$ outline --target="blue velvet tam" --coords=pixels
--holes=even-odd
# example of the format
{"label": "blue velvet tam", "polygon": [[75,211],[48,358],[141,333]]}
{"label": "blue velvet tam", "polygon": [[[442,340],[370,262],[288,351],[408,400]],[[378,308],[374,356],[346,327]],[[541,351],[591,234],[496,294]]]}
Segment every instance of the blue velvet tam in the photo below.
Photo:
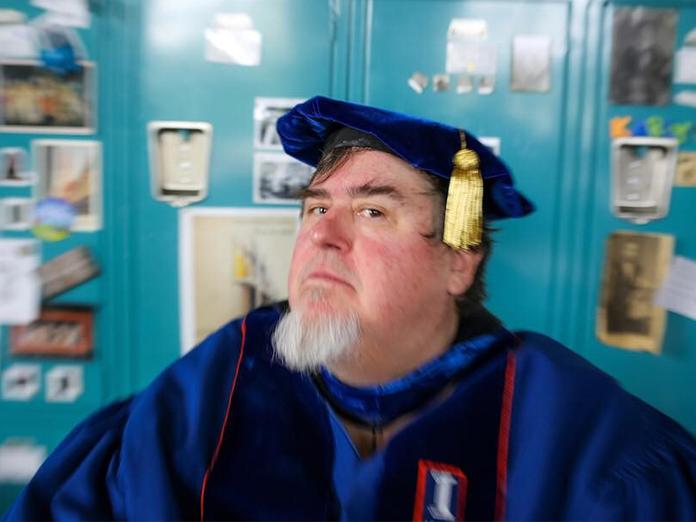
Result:
{"label": "blue velvet tam", "polygon": [[483,213],[486,219],[494,219],[525,216],[534,210],[533,204],[515,189],[510,170],[491,150],[468,132],[436,122],[382,109],[316,96],[296,106],[278,120],[277,130],[286,153],[307,164],[316,167],[323,154],[335,145],[333,137],[341,128],[350,128],[377,139],[386,147],[370,147],[382,150],[387,150],[413,167],[448,180],[452,177],[454,156],[462,149],[463,144],[478,155],[479,168],[483,182]]}

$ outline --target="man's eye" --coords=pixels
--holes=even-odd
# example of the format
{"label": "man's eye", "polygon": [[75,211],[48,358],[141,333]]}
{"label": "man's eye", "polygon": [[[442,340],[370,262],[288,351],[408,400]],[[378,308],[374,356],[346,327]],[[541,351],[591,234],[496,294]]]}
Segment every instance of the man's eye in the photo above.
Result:
{"label": "man's eye", "polygon": [[327,208],[322,206],[312,206],[307,209],[307,215],[319,215],[324,214],[327,212]]}
{"label": "man's eye", "polygon": [[365,208],[361,210],[360,210],[359,214],[363,215],[363,216],[371,218],[375,218],[382,217],[384,214],[380,211],[376,209],[372,208]]}

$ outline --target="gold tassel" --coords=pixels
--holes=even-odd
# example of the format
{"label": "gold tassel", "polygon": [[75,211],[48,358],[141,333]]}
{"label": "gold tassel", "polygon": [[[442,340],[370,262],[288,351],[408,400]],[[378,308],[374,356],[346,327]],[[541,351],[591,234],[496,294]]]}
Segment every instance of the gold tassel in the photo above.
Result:
{"label": "gold tassel", "polygon": [[453,159],[453,170],[450,179],[446,207],[443,240],[446,244],[457,250],[468,249],[480,245],[483,225],[483,182],[479,168],[479,157],[473,150],[466,148],[464,134],[461,132],[462,142],[462,147],[455,155]]}

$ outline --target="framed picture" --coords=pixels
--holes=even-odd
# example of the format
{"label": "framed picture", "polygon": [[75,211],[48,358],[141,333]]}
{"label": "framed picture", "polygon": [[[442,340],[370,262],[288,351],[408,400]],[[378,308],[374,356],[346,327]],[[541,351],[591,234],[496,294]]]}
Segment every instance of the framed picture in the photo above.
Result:
{"label": "framed picture", "polygon": [[102,220],[101,197],[101,144],[95,141],[61,140],[34,140],[32,144],[34,165],[37,173],[37,181],[34,187],[34,196],[37,201],[47,197],[63,199],[75,207],[76,217],[72,227],[72,231],[92,231],[100,229]]}
{"label": "framed picture", "polygon": [[34,202],[31,198],[4,198],[0,200],[0,230],[28,230],[32,227]]}
{"label": "framed picture", "polygon": [[0,148],[0,186],[26,186],[31,184],[33,179],[32,173],[27,170],[27,157],[24,149],[15,147]]}
{"label": "framed picture", "polygon": [[179,216],[180,301],[182,354],[230,320],[243,315],[253,308],[287,298],[287,278],[299,220],[299,209],[238,209],[209,207],[182,209]]}
{"label": "framed picture", "polygon": [[607,240],[601,294],[597,318],[596,334],[599,339],[605,344],[625,349],[660,353],[666,322],[666,314],[665,309],[654,304],[655,295],[667,273],[674,249],[674,236],[662,234],[627,232],[613,232]]}
{"label": "framed picture", "polygon": [[282,204],[297,204],[300,191],[307,186],[314,171],[313,168],[281,152],[256,152],[254,156],[253,183],[253,199],[255,203]]}
{"label": "framed picture", "polygon": [[0,131],[16,132],[65,133],[87,134],[94,133],[96,129],[95,112],[95,65],[89,62],[81,62],[82,67],[77,71],[63,75],[55,73],[41,66],[38,62],[26,61],[1,61],[0,66]]}
{"label": "framed picture", "polygon": [[81,308],[55,307],[57,308],[43,308],[38,319],[26,325],[14,326],[10,328],[10,353],[14,355],[51,356],[73,358],[80,358],[89,357],[93,350],[93,311],[88,308]]}
{"label": "framed picture", "polygon": [[255,98],[254,117],[254,147],[258,149],[271,149],[282,150],[282,146],[276,128],[276,123],[278,119],[296,105],[306,100],[296,98]]}

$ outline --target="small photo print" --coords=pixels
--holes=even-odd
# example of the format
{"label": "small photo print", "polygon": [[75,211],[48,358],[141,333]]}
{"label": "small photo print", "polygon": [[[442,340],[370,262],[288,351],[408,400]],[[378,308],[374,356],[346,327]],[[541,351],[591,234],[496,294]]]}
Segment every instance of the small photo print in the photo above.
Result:
{"label": "small photo print", "polygon": [[84,388],[83,367],[76,365],[60,365],[56,366],[46,373],[45,398],[47,402],[56,402],[69,403],[74,402],[83,394]]}
{"label": "small photo print", "polygon": [[8,147],[4,148],[0,148],[0,186],[26,186],[31,184],[33,176],[27,169],[27,157],[24,149],[15,147]]}
{"label": "small photo print", "polygon": [[0,61],[0,131],[13,132],[68,133],[94,133],[96,126],[94,119],[94,65],[85,61],[77,71],[64,74],[59,74],[42,67],[38,62],[24,61]]}
{"label": "small photo print", "polygon": [[3,371],[1,379],[2,399],[6,400],[21,401],[27,401],[33,398],[39,391],[41,379],[41,369],[39,364],[26,364],[18,363],[10,366]]}
{"label": "small photo print", "polygon": [[34,200],[29,198],[4,198],[0,200],[0,230],[29,230],[33,222]]}
{"label": "small photo print", "polygon": [[297,204],[301,190],[307,186],[314,171],[312,167],[301,162],[283,153],[272,153],[255,153],[254,158],[253,189],[253,198],[255,203],[270,204]]}
{"label": "small photo print", "polygon": [[33,145],[34,164],[37,172],[37,181],[35,187],[35,197],[37,201],[47,197],[63,199],[75,207],[76,217],[72,227],[72,231],[93,231],[101,229],[101,143],[93,141],[63,140],[34,140]]}
{"label": "small photo print", "polygon": [[276,128],[276,123],[278,119],[296,105],[306,100],[295,98],[255,98],[254,117],[254,147],[258,149],[273,149],[282,150],[282,146]]}

